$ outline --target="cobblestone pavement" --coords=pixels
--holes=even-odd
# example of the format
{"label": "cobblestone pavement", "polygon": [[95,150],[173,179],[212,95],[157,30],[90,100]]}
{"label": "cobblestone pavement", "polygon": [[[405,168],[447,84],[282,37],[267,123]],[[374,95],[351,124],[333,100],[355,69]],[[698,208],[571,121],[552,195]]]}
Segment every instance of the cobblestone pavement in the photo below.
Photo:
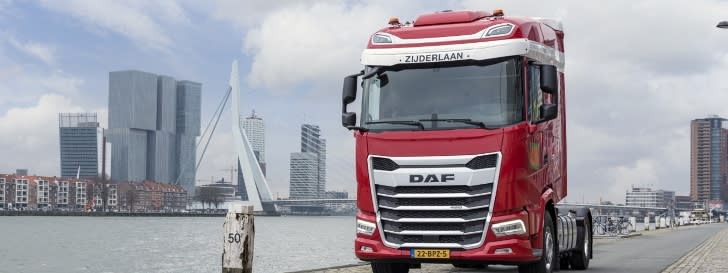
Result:
{"label": "cobblestone pavement", "polygon": [[728,257],[728,229],[724,229],[707,240],[681,258],[662,272],[665,273],[679,273],[706,272],[711,273],[728,272],[728,260],[725,258]]}

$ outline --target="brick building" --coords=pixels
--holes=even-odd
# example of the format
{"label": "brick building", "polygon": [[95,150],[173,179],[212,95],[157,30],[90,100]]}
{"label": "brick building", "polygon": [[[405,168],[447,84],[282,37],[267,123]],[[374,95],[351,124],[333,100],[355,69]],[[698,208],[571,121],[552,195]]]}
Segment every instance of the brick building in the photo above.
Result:
{"label": "brick building", "polygon": [[187,194],[183,187],[147,181],[139,183],[126,182],[113,184],[106,184],[93,179],[79,179],[36,176],[8,175],[0,174],[0,209],[15,210],[47,210],[70,211],[103,211],[104,196],[106,196],[107,210],[114,211],[157,212],[185,210],[187,203]]}

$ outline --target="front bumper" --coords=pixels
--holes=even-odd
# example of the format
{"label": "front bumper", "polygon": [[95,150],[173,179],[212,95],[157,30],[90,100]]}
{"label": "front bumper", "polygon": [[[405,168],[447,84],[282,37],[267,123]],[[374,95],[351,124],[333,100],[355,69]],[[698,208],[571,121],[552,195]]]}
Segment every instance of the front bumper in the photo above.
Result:
{"label": "front bumper", "polygon": [[[448,263],[455,261],[489,262],[505,264],[517,264],[534,262],[540,260],[541,250],[533,248],[532,240],[536,238],[527,234],[498,237],[491,231],[491,227],[492,223],[497,223],[515,219],[521,219],[528,222],[528,215],[523,212],[506,215],[493,217],[490,225],[488,225],[486,239],[482,246],[471,249],[450,249],[450,259],[415,259],[411,257],[411,248],[392,248],[384,245],[377,229],[371,236],[358,234],[355,243],[355,253],[358,258],[365,261],[374,261],[407,262]],[[374,221],[374,216],[361,213],[356,217],[366,221]],[[503,251],[507,249],[511,249],[508,251]],[[495,252],[499,249],[499,253]]]}

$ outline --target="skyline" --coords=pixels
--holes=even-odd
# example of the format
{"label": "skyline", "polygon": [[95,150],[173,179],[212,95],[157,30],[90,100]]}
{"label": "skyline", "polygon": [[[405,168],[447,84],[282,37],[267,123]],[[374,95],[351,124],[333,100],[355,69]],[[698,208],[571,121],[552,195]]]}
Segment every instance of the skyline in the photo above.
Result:
{"label": "skyline", "polygon": [[[727,18],[720,11],[728,9],[726,1],[665,2],[649,1],[637,5],[627,1],[610,2],[599,7],[588,7],[577,1],[560,1],[556,4],[467,1],[437,2],[320,2],[213,2],[210,6],[186,1],[160,3],[71,1],[64,5],[50,1],[32,2],[0,1],[0,131],[24,133],[9,134],[0,141],[0,149],[9,154],[48,154],[52,160],[37,162],[30,155],[0,162],[0,172],[9,173],[18,168],[29,168],[32,174],[59,174],[57,135],[51,131],[58,112],[98,112],[103,126],[107,127],[107,72],[125,69],[136,69],[197,80],[206,87],[202,100],[203,122],[207,121],[225,90],[230,60],[240,58],[244,101],[240,113],[248,113],[253,107],[265,118],[268,132],[266,159],[270,172],[267,177],[273,193],[288,193],[288,154],[296,149],[297,125],[309,122],[319,124],[328,143],[328,189],[354,191],[352,134],[340,127],[339,101],[342,77],[361,69],[358,59],[368,37],[395,15],[405,21],[424,11],[470,8],[490,10],[503,7],[504,13],[563,18],[566,34],[566,52],[569,155],[569,200],[621,200],[631,184],[652,184],[680,195],[689,195],[690,120],[714,114],[728,116],[722,102],[728,100],[728,81],[723,77],[728,71],[728,31],[716,29],[714,24]],[[224,169],[233,167],[230,130],[220,130],[212,140],[208,154],[200,169],[198,179],[226,177]],[[138,22],[126,30],[121,27],[124,22]],[[597,185],[606,187],[600,192],[590,191]],[[655,29],[645,35],[644,28]]]}

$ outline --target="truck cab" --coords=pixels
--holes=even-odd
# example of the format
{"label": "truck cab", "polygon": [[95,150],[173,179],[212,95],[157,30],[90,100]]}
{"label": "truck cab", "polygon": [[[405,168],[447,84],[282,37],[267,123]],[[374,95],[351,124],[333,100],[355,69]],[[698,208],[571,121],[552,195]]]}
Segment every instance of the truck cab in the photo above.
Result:
{"label": "truck cab", "polygon": [[[501,10],[491,11],[445,11],[422,15],[413,22],[403,24],[396,18],[390,19],[389,25],[373,34],[361,56],[363,70],[344,79],[342,103],[342,126],[354,131],[356,141],[357,219],[356,257],[372,262],[373,272],[406,272],[422,263],[451,263],[458,266],[477,264],[519,264],[519,272],[550,272],[559,267],[586,269],[592,254],[589,210],[557,207],[557,203],[567,195],[563,32],[560,21],[538,18],[506,17]],[[360,88],[360,113],[349,112],[348,107],[357,97]]]}

